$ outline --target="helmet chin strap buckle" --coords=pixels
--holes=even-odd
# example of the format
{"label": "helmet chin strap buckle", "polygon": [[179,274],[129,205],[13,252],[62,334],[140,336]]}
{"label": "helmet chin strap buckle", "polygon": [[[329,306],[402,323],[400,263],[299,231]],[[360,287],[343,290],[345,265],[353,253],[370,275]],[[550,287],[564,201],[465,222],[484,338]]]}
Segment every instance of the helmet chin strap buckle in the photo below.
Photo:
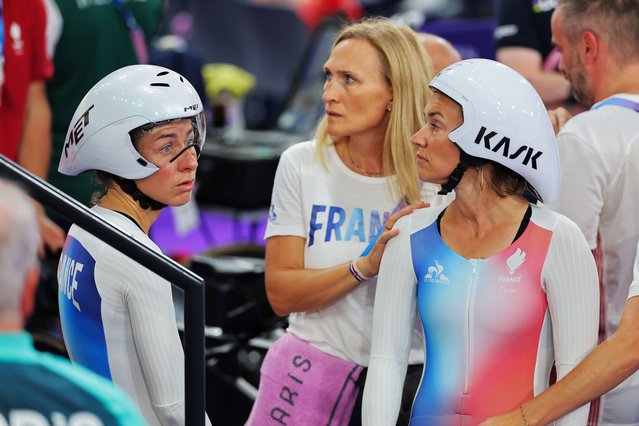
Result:
{"label": "helmet chin strap buckle", "polygon": [[438,194],[441,195],[446,195],[452,191],[458,184],[462,178],[464,173],[469,166],[461,160],[449,177],[447,183],[443,184]]}
{"label": "helmet chin strap buckle", "polygon": [[168,206],[165,204],[157,201],[149,197],[145,194],[141,192],[133,180],[115,176],[114,181],[128,194],[136,201],[138,202],[143,209],[160,210]]}
{"label": "helmet chin strap buckle", "polygon": [[479,166],[487,162],[485,159],[469,155],[467,153],[460,149],[460,161],[454,170],[449,177],[448,181],[444,185],[443,183],[441,190],[437,193],[440,195],[446,195],[452,191],[459,183],[468,167],[475,166]]}

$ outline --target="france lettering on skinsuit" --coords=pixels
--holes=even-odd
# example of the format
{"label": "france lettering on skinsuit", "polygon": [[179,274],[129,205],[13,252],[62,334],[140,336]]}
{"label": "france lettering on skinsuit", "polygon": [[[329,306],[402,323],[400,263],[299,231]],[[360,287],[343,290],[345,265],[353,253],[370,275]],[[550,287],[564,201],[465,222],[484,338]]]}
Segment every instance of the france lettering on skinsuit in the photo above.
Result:
{"label": "france lettering on skinsuit", "polygon": [[475,139],[474,144],[480,145],[483,139],[484,147],[496,153],[500,151],[503,157],[511,159],[516,159],[525,152],[525,156],[522,161],[523,166],[529,164],[533,169],[537,170],[537,159],[544,153],[541,151],[536,151],[532,148],[525,145],[519,147],[514,153],[510,154],[510,138],[503,136],[491,149],[491,139],[499,134],[493,131],[486,133],[487,129],[486,127],[482,126]]}
{"label": "france lettering on skinsuit", "polygon": [[75,299],[75,293],[78,288],[77,274],[83,271],[84,265],[81,263],[76,261],[67,255],[63,253],[61,261],[62,266],[59,270],[58,275],[59,291],[63,293],[70,301],[71,299],[75,308],[81,312],[81,308],[79,304]]}
{"label": "france lettering on skinsuit", "polygon": [[302,386],[304,383],[303,374],[308,372],[311,368],[312,365],[310,360],[299,355],[295,355],[291,361],[291,363],[295,369],[295,371],[287,373],[288,378],[291,379],[290,387],[289,385],[283,386],[280,392],[280,398],[286,405],[276,407],[272,409],[270,414],[272,419],[278,423],[285,426],[288,425],[287,421],[291,416],[290,409],[295,406],[295,398],[299,395],[303,388]]}
{"label": "france lettering on skinsuit", "polygon": [[343,208],[338,206],[313,205],[311,213],[309,237],[308,242],[309,248],[315,244],[316,232],[325,229],[324,242],[335,241],[351,241],[354,239],[363,242],[370,242],[379,232],[390,215],[389,211],[380,216],[380,212],[375,210],[370,211],[368,218],[368,228],[366,225],[366,218],[363,208],[354,208],[349,212]]}

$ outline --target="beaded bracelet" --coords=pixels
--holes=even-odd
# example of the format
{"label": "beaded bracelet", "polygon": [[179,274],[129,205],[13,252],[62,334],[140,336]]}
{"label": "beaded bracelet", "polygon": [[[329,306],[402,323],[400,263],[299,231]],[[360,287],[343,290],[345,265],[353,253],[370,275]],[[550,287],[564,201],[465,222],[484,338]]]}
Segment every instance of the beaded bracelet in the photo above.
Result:
{"label": "beaded bracelet", "polygon": [[520,405],[519,407],[520,411],[524,424],[524,426],[529,426],[529,422],[528,424],[527,419],[524,412],[523,405]]}
{"label": "beaded bracelet", "polygon": [[359,269],[356,264],[357,259],[353,259],[349,264],[349,270],[350,272],[356,280],[360,283],[367,280],[371,278],[362,273]]}

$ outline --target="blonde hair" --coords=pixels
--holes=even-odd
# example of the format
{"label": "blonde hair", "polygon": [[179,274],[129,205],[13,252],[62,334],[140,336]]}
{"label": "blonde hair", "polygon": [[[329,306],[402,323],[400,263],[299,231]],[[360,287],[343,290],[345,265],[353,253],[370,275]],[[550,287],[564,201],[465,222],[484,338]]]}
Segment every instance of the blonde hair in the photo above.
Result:
{"label": "blonde hair", "polygon": [[[422,45],[418,40],[414,31],[408,27],[385,18],[368,18],[362,21],[348,25],[338,34],[333,44],[333,48],[342,41],[349,39],[367,40],[378,52],[382,67],[381,71],[392,90],[393,101],[385,136],[382,157],[383,170],[388,174],[396,174],[396,184],[390,189],[398,199],[413,202],[420,200],[420,186],[418,182],[414,147],[410,143],[410,137],[424,125],[424,109],[431,92],[428,85],[433,76],[433,66]],[[323,117],[318,125],[315,136],[317,143],[317,155],[325,165],[324,149],[334,142],[327,132],[327,118]]]}

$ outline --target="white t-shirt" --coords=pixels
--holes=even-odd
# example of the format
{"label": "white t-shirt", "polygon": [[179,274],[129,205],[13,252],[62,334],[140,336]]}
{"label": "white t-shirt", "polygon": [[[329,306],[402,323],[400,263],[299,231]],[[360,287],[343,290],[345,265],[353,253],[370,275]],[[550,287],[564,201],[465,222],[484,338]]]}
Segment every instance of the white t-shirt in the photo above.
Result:
{"label": "white t-shirt", "polygon": [[[570,119],[557,136],[562,169],[560,199],[550,207],[575,221],[584,234],[592,250],[597,249],[597,234],[600,233],[604,259],[604,273],[603,280],[605,287],[606,332],[608,337],[616,330],[624,308],[629,285],[632,280],[632,267],[639,238],[639,191],[639,113],[626,108],[610,105],[584,112]],[[615,95],[638,103],[639,96]]]}
{"label": "white t-shirt", "polygon": [[[304,258],[305,268],[328,268],[347,261],[359,256],[383,227],[386,219],[394,210],[400,201],[391,194],[389,184],[394,182],[394,177],[367,177],[353,172],[343,164],[333,145],[326,149],[327,170],[318,160],[315,153],[316,141],[296,143],[282,154],[275,178],[271,208],[265,238],[281,235],[298,236],[306,239]],[[364,366],[368,365],[371,337],[373,302],[377,281],[374,277],[329,306],[314,311],[293,313],[289,316],[289,331],[298,337],[325,352]],[[422,363],[424,358],[420,328],[416,322],[412,348],[409,363]],[[438,198],[429,200],[434,204],[444,201],[444,197]]]}
{"label": "white t-shirt", "polygon": [[[72,360],[110,379],[127,393],[139,408],[149,425],[185,425],[184,386],[184,355],[177,329],[170,283],[74,224],[69,231],[58,268],[59,298],[60,314],[65,343]],[[159,248],[130,219],[119,213],[95,205],[91,210],[140,242],[158,252]]]}
{"label": "white t-shirt", "polygon": [[[532,214],[525,230],[509,247],[486,259],[466,259],[450,249],[440,236],[436,220],[442,208],[418,211],[396,223],[401,233],[388,243],[382,261],[374,310],[372,349],[363,402],[363,424],[384,426],[395,424],[399,410],[407,356],[408,332],[418,311],[425,330],[427,359],[423,376],[411,412],[411,420],[417,424],[431,425],[476,424],[491,416],[515,409],[521,403],[547,388],[550,371],[554,360],[558,378],[563,377],[591,351],[597,340],[599,305],[598,279],[595,264],[583,235],[573,222],[547,209],[532,205]],[[588,415],[588,404],[558,421],[562,425],[584,425]]]}
{"label": "white t-shirt", "polygon": [[[628,108],[608,104],[597,109],[598,103],[590,110],[577,115],[567,122],[558,135],[558,142],[562,171],[562,181],[559,201],[550,207],[574,220],[585,235],[591,249],[596,249],[598,234],[603,257],[603,293],[606,337],[610,337],[617,328],[627,300],[639,238],[639,137],[639,113]],[[639,411],[635,408],[639,397],[639,374],[635,374],[603,397],[601,423],[639,425]],[[639,103],[639,95],[618,94],[613,96]],[[621,391],[625,386],[630,394],[623,396]],[[616,403],[613,398],[620,398]]]}

